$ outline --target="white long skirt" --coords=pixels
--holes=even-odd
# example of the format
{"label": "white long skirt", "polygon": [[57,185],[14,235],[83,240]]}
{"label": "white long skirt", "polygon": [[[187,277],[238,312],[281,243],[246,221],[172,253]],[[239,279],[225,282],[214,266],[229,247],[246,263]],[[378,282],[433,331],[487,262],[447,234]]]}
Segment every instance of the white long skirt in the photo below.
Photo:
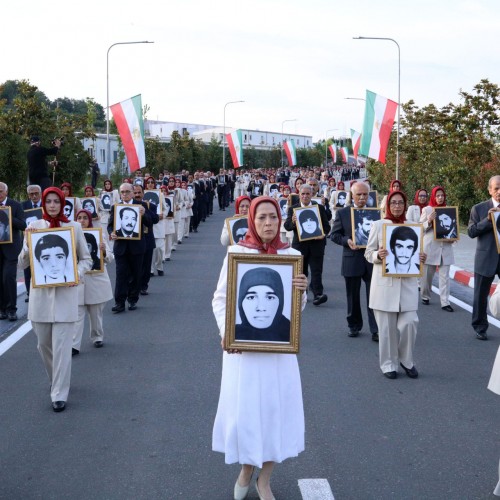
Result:
{"label": "white long skirt", "polygon": [[297,456],[304,448],[304,416],[300,375],[296,356],[291,354],[255,353],[229,354],[224,351],[220,397],[213,430],[212,449],[225,454],[225,462],[229,464],[237,462],[261,467],[264,462],[272,461],[279,463],[288,458]]}

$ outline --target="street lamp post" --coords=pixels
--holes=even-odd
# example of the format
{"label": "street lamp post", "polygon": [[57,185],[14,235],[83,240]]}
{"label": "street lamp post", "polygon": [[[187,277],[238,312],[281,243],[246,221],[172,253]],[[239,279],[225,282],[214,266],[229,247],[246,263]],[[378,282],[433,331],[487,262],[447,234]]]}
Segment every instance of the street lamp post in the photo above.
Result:
{"label": "street lamp post", "polygon": [[336,128],[332,129],[328,129],[325,133],[325,170],[327,167],[327,151],[328,153],[327,138],[328,132],[339,130]]}
{"label": "street lamp post", "polygon": [[400,47],[396,40],[386,37],[367,37],[359,36],[357,37],[353,37],[353,39],[366,40],[383,40],[390,41],[396,44],[398,51],[398,108],[397,131],[397,138],[396,161],[396,173],[395,178],[398,179],[399,173],[399,144],[400,122],[400,61]]}
{"label": "street lamp post", "polygon": [[280,168],[283,168],[283,127],[284,123],[289,122],[297,121],[297,119],[285,119],[287,120],[283,120],[282,124],[281,133],[281,157]]}
{"label": "street lamp post", "polygon": [[110,170],[110,152],[109,129],[109,123],[110,125],[109,116],[109,53],[112,47],[117,45],[140,44],[149,44],[155,42],[147,41],[132,41],[130,42],[118,42],[113,44],[108,48],[107,53],[107,74],[106,78],[107,82],[107,104],[106,108],[107,112],[106,117],[106,126],[107,124],[106,133],[106,159],[107,173],[109,176]]}
{"label": "street lamp post", "polygon": [[226,135],[225,131],[226,127],[225,124],[225,120],[226,106],[228,106],[229,104],[238,103],[242,103],[246,101],[242,100],[239,100],[237,101],[233,101],[227,102],[224,106],[224,113],[223,132],[223,170],[225,170],[225,135]]}

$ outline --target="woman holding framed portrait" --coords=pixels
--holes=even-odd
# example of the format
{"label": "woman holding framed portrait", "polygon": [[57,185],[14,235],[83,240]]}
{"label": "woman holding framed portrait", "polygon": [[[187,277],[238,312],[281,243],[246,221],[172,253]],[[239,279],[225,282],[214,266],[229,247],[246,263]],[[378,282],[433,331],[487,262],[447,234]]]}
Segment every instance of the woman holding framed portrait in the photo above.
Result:
{"label": "woman holding framed portrait", "polygon": [[[410,378],[418,378],[418,372],[414,365],[413,352],[417,332],[418,318],[417,314],[418,304],[418,284],[415,277],[395,277],[383,275],[384,261],[389,253],[383,240],[384,231],[382,227],[386,224],[405,224],[406,202],[406,197],[402,191],[391,191],[387,197],[386,211],[385,218],[374,222],[371,229],[365,253],[367,261],[374,264],[369,299],[369,307],[373,309],[375,317],[379,330],[379,362],[381,370],[388,379],[397,379],[398,367],[401,366]],[[406,249],[414,247],[414,242],[403,236],[394,242],[396,246]],[[418,259],[421,263],[425,262],[425,254],[421,253]]]}
{"label": "woman holding framed portrait", "polygon": [[[78,287],[73,285],[34,288],[32,280],[28,312],[28,316],[38,340],[38,348],[51,384],[51,391],[52,407],[55,412],[60,412],[65,409],[70,386],[71,368],[71,347],[78,317]],[[85,273],[92,268],[92,261],[80,223],[68,219],[64,214],[65,197],[62,191],[55,187],[49,187],[42,194],[42,205],[44,212],[43,219],[30,223],[26,231],[33,232],[40,229],[73,227],[74,243],[78,261],[77,268],[79,282],[83,282]],[[28,238],[26,233],[23,248],[19,257],[19,261],[24,268],[29,265],[30,250],[27,243]]]}
{"label": "woman holding framed portrait", "polygon": [[[255,484],[260,498],[274,498],[269,485],[274,464],[295,456],[304,450],[304,419],[300,375],[296,355],[285,353],[242,352],[234,348],[224,352],[220,396],[214,425],[212,445],[213,450],[224,453],[226,463],[240,463],[242,467],[234,488],[234,499],[244,499],[248,492],[254,468],[262,468]],[[228,253],[283,255],[301,255],[286,243],[281,242],[279,233],[281,216],[278,203],[271,197],[258,197],[251,202],[248,218],[248,232],[245,239],[238,244],[229,247]],[[228,267],[228,257],[226,255],[212,303],[223,346],[226,326],[226,310]],[[292,285],[302,292],[302,310],[306,303],[307,278],[303,273],[292,279]],[[264,281],[272,287],[276,280],[268,275]],[[248,289],[256,295],[259,291],[256,285]],[[279,303],[279,285],[273,293]],[[254,284],[256,277],[249,279],[249,285]],[[248,293],[239,293],[243,301]],[[275,318],[281,306],[277,305]],[[247,329],[252,327],[248,321]]]}
{"label": "woman holding framed portrait", "polygon": [[[251,200],[249,196],[244,195],[239,197],[235,201],[235,216],[247,216],[249,211]],[[231,242],[227,225],[225,220],[223,227],[220,239],[221,245],[226,246],[230,246]]]}

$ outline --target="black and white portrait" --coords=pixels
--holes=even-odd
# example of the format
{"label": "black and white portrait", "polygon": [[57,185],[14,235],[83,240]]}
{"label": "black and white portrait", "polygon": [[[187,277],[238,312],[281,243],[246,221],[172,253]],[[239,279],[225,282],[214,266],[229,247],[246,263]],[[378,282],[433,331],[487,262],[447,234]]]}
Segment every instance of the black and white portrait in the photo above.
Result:
{"label": "black and white portrait", "polygon": [[[161,212],[162,207],[160,203],[160,190],[147,190],[144,192],[144,196],[143,200],[155,205],[156,209],[156,213],[161,216],[162,210]],[[151,209],[154,207],[150,207]]]}
{"label": "black and white portrait", "polygon": [[106,211],[110,211],[111,210],[112,200],[111,193],[105,191],[101,193],[101,203],[102,209]]}
{"label": "black and white portrait", "polygon": [[343,208],[346,204],[347,192],[345,191],[337,191],[336,196],[336,200],[335,207],[338,208]]}
{"label": "black and white portrait", "polygon": [[31,223],[36,221],[37,220],[41,220],[43,217],[43,209],[40,207],[32,209],[26,209],[24,210],[25,216],[25,218],[27,226]]}
{"label": "black and white portrait", "polygon": [[284,198],[280,198],[278,201],[279,206],[280,208],[281,216],[283,220],[286,220],[287,216],[288,208],[288,198],[286,197]]}
{"label": "black and white portrait", "polygon": [[269,196],[274,197],[276,197],[279,193],[279,185],[275,183],[271,183],[269,187]]}
{"label": "black and white portrait", "polygon": [[459,239],[458,226],[458,207],[434,207],[436,214],[434,228],[435,226],[435,240],[455,240]]}
{"label": "black and white portrait", "polygon": [[324,235],[318,206],[316,205],[312,205],[308,207],[295,208],[294,211],[297,220],[296,224],[299,241],[303,241],[320,237]]}
{"label": "black and white portrait", "polygon": [[228,231],[230,236],[231,244],[236,244],[240,241],[244,239],[246,234],[248,230],[248,221],[247,217],[234,217],[227,219]]}
{"label": "black and white portrait", "polygon": [[92,267],[90,272],[103,272],[103,256],[101,251],[100,246],[102,242],[102,228],[90,228],[83,230],[84,236],[86,240],[87,246],[92,259]]}
{"label": "black and white portrait", "polygon": [[65,200],[65,205],[63,211],[64,211],[64,215],[70,220],[74,220],[75,216],[75,210],[74,210],[76,202],[76,198],[74,197],[66,197]]}
{"label": "black and white portrait", "polygon": [[174,202],[174,195],[172,194],[173,195],[168,195],[164,197],[167,210],[166,209],[167,215],[166,213],[167,218],[173,218],[174,216],[175,207]]}
{"label": "black and white portrait", "polygon": [[377,208],[378,206],[378,195],[377,191],[373,190],[375,191],[369,191],[369,193],[366,205],[369,208]]}
{"label": "black and white portrait", "polygon": [[28,233],[30,253],[30,259],[32,274],[32,287],[38,287],[65,285],[74,284],[77,280],[77,263],[74,239],[74,234],[72,226],[67,228],[54,229],[30,232]]}
{"label": "black and white portrait", "polygon": [[384,224],[383,248],[388,249],[389,255],[384,259],[383,276],[416,277],[422,276],[423,267],[420,263],[420,254],[422,251],[422,243],[423,227],[419,224]]}
{"label": "black and white portrait", "polygon": [[11,208],[8,206],[2,206],[0,210],[0,244],[12,243],[12,223]]}
{"label": "black and white portrait", "polygon": [[368,239],[373,222],[381,218],[380,210],[375,208],[358,208],[352,207],[351,210],[353,223],[352,228],[353,232],[352,239],[356,246],[362,248],[367,246]]}
{"label": "black and white portrait", "polygon": [[500,255],[500,212],[492,212],[491,214],[493,225],[493,231],[497,248],[497,251]]}
{"label": "black and white portrait", "polygon": [[86,210],[91,213],[92,217],[95,221],[95,219],[99,218],[99,217],[97,209],[97,198],[93,197],[89,197],[87,198],[83,198],[81,199],[81,203],[82,209]]}
{"label": "black and white portrait", "polygon": [[115,213],[114,222],[115,226],[114,230],[118,239],[135,239],[139,240],[141,237],[141,229],[140,225],[141,221],[140,210],[141,205],[135,204],[117,204],[115,207]]}

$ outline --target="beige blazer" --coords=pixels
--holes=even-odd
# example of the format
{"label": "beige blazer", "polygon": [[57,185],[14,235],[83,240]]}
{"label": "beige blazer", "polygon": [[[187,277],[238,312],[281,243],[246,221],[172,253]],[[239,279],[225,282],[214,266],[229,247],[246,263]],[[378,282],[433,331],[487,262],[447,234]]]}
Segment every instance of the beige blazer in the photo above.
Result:
{"label": "beige blazer", "polygon": [[491,375],[488,386],[488,389],[497,394],[500,395],[500,348],[499,346]]}
{"label": "beige blazer", "polygon": [[415,223],[419,223],[420,221],[420,215],[421,215],[420,211],[420,207],[417,205],[411,205],[410,207],[409,205],[406,215],[406,220],[409,222]]}
{"label": "beige blazer", "polygon": [[105,238],[103,238],[106,248],[106,255],[104,259],[104,273],[85,273],[84,296],[84,304],[87,305],[98,304],[106,302],[113,298],[113,294],[110,279],[107,270],[106,265],[114,261],[114,255],[111,250],[108,243]]}
{"label": "beige blazer", "polygon": [[400,278],[386,277],[382,276],[382,262],[377,255],[377,251],[382,247],[383,225],[391,222],[385,219],[377,221],[373,223],[365,252],[365,257],[368,262],[374,264],[370,290],[369,307],[377,310],[389,312],[399,312],[416,311],[418,308],[418,286],[416,278]]}
{"label": "beige blazer", "polygon": [[429,224],[428,217],[433,212],[433,207],[427,206],[422,211],[420,221],[423,225],[424,229],[424,251],[427,255],[425,265],[450,265],[454,264],[454,260],[453,241],[438,241],[434,240],[434,233],[433,224]]}
{"label": "beige blazer", "polygon": [[165,237],[165,225],[164,221],[166,217],[168,208],[167,207],[163,193],[160,193],[160,202],[162,205],[162,215],[161,213],[159,223],[153,224],[153,233],[155,239],[161,239]]}
{"label": "beige blazer", "polygon": [[[45,323],[64,322],[75,322],[78,318],[78,299],[80,286],[71,287],[65,286],[56,286],[58,287],[38,288],[31,287],[28,311],[28,319],[32,321]],[[72,226],[74,228],[76,249],[78,261],[78,276],[80,282],[84,282],[85,272],[92,268],[92,261],[81,226],[78,222],[71,221],[67,223],[61,223],[62,227]],[[29,267],[29,254],[26,237],[25,237],[22,250],[19,257],[19,262],[23,268]],[[28,227],[33,227],[37,229],[49,228],[49,223],[44,220],[39,220],[31,223]]]}

